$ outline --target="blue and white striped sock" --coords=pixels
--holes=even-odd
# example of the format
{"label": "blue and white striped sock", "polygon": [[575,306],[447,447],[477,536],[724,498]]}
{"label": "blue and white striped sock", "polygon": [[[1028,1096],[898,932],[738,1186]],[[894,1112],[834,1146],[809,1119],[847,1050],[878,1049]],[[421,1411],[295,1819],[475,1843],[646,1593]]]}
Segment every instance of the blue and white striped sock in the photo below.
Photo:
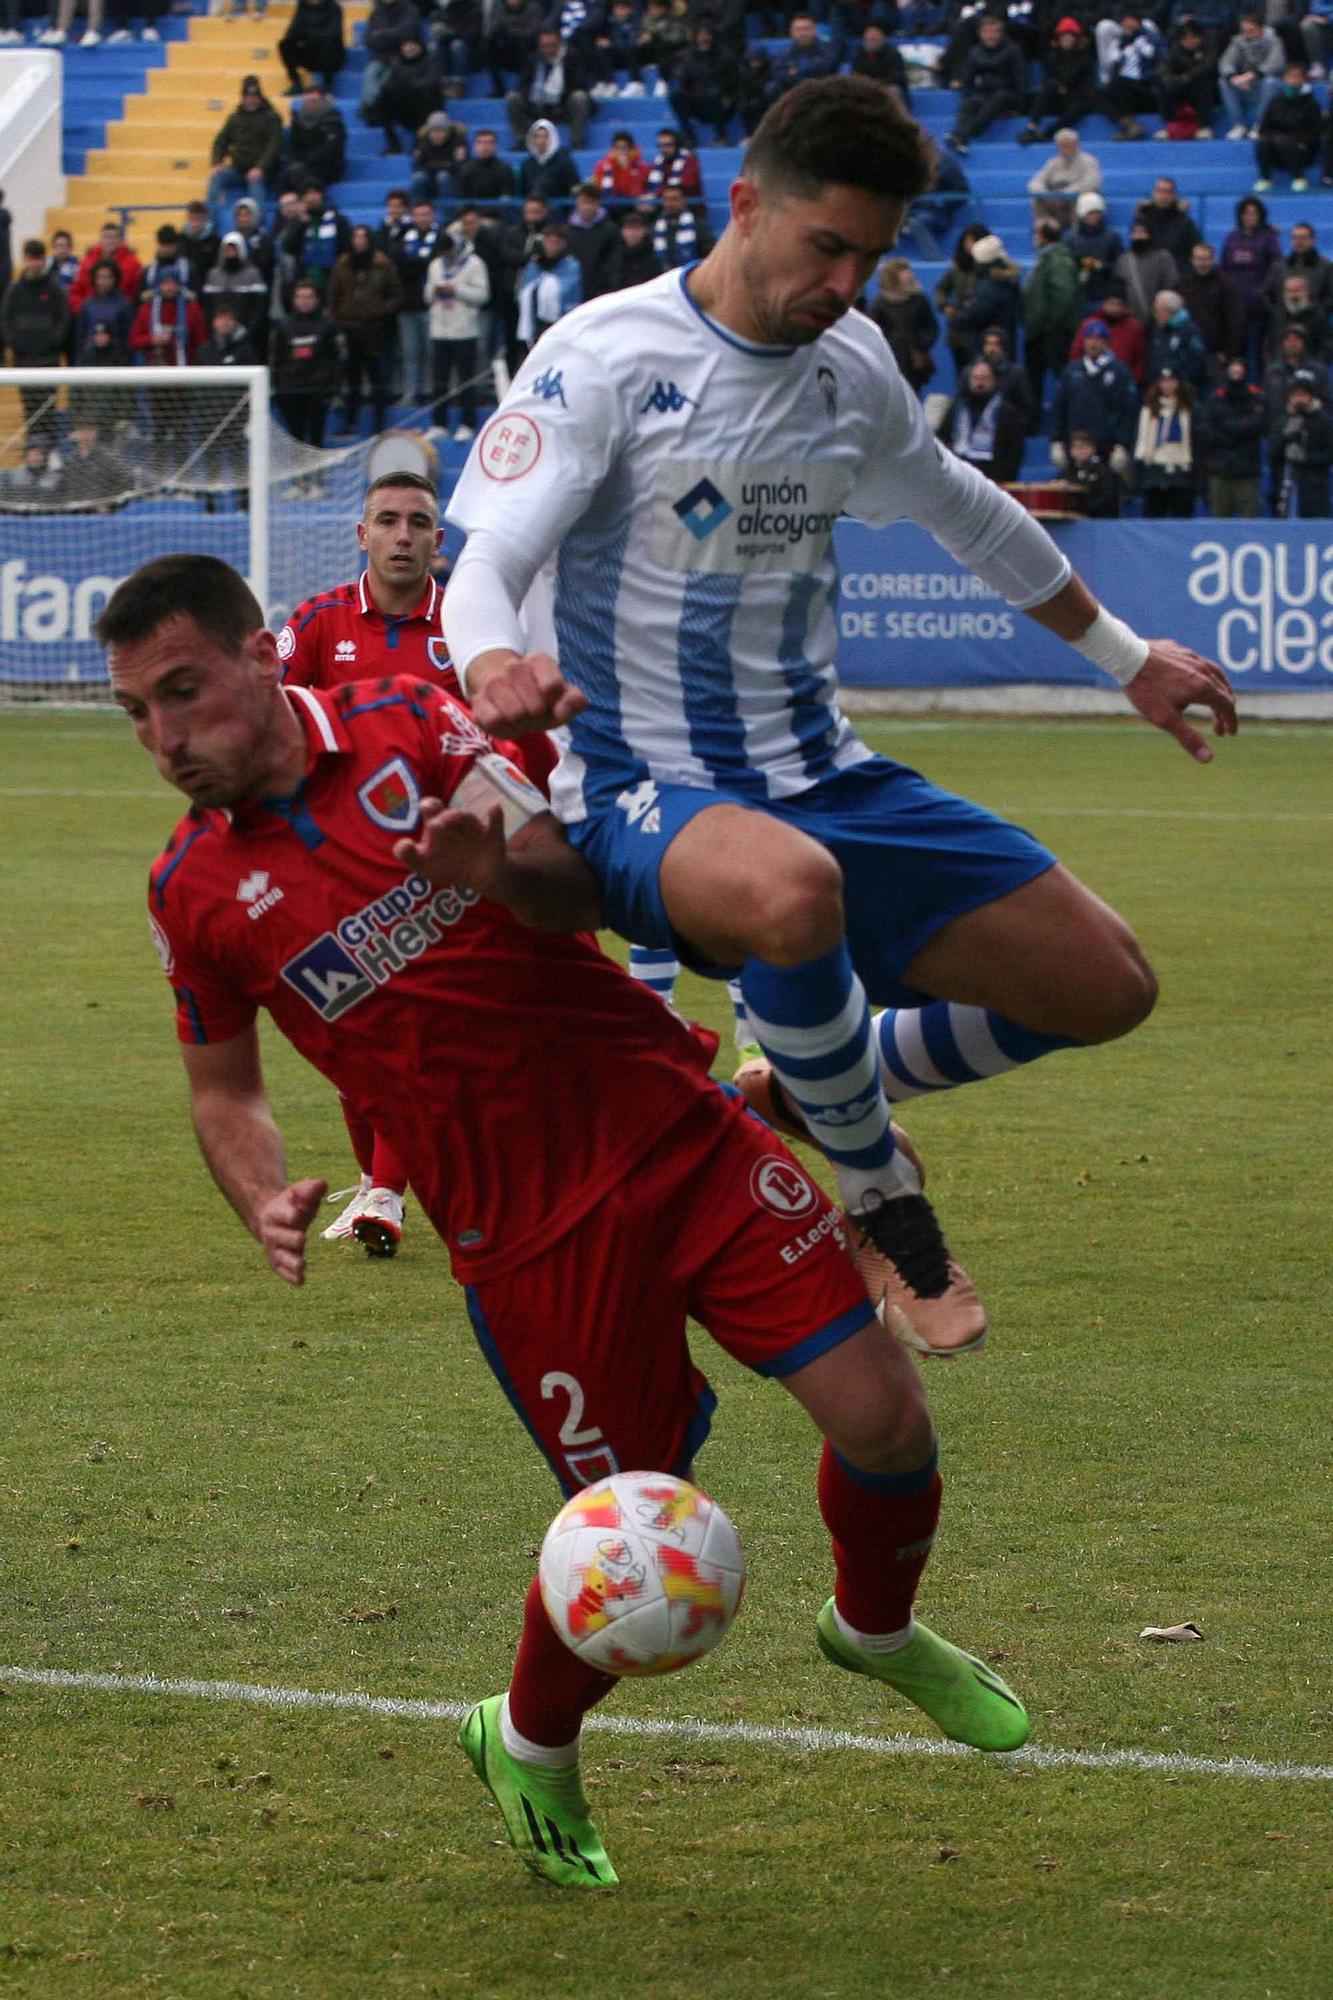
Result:
{"label": "blue and white striped sock", "polygon": [[844,943],[822,957],[795,967],[779,968],[752,958],[742,968],[741,985],[752,1028],[780,1084],[807,1123],[812,1138],[834,1165],[845,1206],[858,1210],[872,1188],[887,1197],[919,1192],[916,1175],[895,1149],[866,996]]}
{"label": "blue and white striped sock", "polygon": [[739,1052],[754,1045],[755,1039],[744,997],[740,978],[735,978],[727,982],[727,991],[732,1007],[735,1045]]}
{"label": "blue and white striped sock", "polygon": [[881,1074],[887,1098],[895,1103],[1008,1072],[1053,1051],[1077,1045],[1072,1039],[1028,1030],[990,1009],[936,1000],[918,1008],[890,1009],[876,1016],[874,1026],[880,1054]]}
{"label": "blue and white striped sock", "polygon": [[670,949],[657,949],[631,944],[629,948],[628,969],[634,978],[654,992],[667,1006],[672,1004],[675,983],[680,971],[678,959]]}

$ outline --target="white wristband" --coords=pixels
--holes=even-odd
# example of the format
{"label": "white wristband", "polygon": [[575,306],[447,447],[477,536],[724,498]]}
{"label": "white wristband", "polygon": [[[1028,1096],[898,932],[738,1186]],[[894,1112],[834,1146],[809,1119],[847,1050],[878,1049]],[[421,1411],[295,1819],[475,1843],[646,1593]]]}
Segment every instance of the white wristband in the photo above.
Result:
{"label": "white wristband", "polygon": [[1080,639],[1071,642],[1077,652],[1110,674],[1123,688],[1135,677],[1147,661],[1150,649],[1147,643],[1124,622],[1099,606],[1095,619]]}

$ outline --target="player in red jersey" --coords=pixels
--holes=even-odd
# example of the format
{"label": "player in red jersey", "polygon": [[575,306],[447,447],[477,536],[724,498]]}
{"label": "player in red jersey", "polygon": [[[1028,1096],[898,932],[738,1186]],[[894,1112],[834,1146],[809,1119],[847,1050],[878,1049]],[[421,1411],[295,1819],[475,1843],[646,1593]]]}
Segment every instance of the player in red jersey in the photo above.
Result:
{"label": "player in red jersey", "polygon": [[[276,639],[285,685],[326,689],[383,675],[406,674],[435,681],[456,699],[463,700],[442,633],[440,613],[443,591],[430,572],[442,542],[438,493],[429,478],[402,469],[382,475],[368,486],[356,535],[367,565],[357,580],[322,593],[298,605]],[[347,1204],[324,1233],[326,1240],[356,1240],[373,1256],[393,1256],[402,1237],[407,1171],[391,1144],[356,1114],[344,1098],[343,1111],[361,1178],[358,1187],[342,1189],[330,1198]],[[537,733],[513,755],[544,790],[558,753],[546,735]]]}
{"label": "player in red jersey", "polygon": [[[149,882],[152,925],[173,992],[196,1133],[213,1176],[283,1280],[304,1281],[306,1233],[325,1191],[323,1180],[287,1181],[283,1145],[264,1091],[255,1023],[259,1009],[399,1147],[422,1205],[447,1245],[485,1356],[567,1493],[618,1466],[687,1471],[706,1435],[713,1398],[685,1343],[687,1313],[752,1370],[780,1379],[824,1434],[817,1499],[832,1540],[837,1589],[816,1620],[819,1645],[835,1664],[895,1686],[956,1738],[991,1750],[1018,1748],[1029,1726],[1021,1705],[993,1672],[913,1621],[912,1602],[934,1538],[942,1488],[922,1379],[903,1348],[881,1327],[840,1243],[841,1217],[770,1130],[707,1075],[716,1039],[685,1026],[596,947],[597,886],[536,791],[438,686],[406,677],[321,691],[282,688],[277,648],[243,579],[215,558],[182,554],[148,564],[118,588],[98,621],[114,694],[161,774],[192,801]],[[470,1711],[459,1741],[499,1804],[511,1842],[537,1874],[568,1886],[609,1887],[616,1879],[581,1789],[577,1754],[582,1716],[615,1685],[563,1646],[533,1584],[510,1688]]]}

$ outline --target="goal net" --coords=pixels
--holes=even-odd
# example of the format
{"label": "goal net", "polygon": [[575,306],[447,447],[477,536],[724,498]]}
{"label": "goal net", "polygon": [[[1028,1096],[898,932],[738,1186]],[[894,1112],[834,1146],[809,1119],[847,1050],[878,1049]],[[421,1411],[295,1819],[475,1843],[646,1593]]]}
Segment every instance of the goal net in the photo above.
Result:
{"label": "goal net", "polygon": [[275,630],[296,602],[343,579],[356,564],[351,525],[359,518],[370,442],[326,452],[297,442],[270,416],[268,370],[257,367],[108,368],[0,369],[0,702],[41,698],[90,703],[109,699],[105,663],[92,629],[117,583],[153,557],[178,551],[214,554],[244,573]]}

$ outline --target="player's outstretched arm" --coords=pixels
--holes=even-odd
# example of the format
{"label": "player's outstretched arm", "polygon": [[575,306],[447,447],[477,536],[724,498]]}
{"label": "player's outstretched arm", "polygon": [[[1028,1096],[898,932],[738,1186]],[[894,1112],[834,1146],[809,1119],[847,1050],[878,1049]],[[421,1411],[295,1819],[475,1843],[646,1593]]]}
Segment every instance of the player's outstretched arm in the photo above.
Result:
{"label": "player's outstretched arm", "polygon": [[439,884],[465,888],[503,906],[533,930],[564,932],[595,930],[601,919],[600,897],[595,877],[549,811],[537,814],[505,841],[503,808],[498,804],[481,815],[449,808],[437,799],[425,799],[416,835],[395,843],[395,858]]}
{"label": "player's outstretched arm", "polygon": [[538,651],[523,656],[505,649],[481,654],[469,663],[466,676],[468,698],[478,724],[492,736],[510,739],[562,726],[588,706],[581,691],[565,680],[553,657]]}
{"label": "player's outstretched arm", "polygon": [[1185,710],[1194,705],[1212,710],[1212,731],[1218,738],[1235,735],[1239,726],[1235,698],[1223,670],[1213,662],[1170,639],[1142,640],[1101,608],[1081,580],[1072,576],[1059,592],[1044,603],[1029,607],[1029,616],[1119,679],[1131,704],[1150,722],[1169,733],[1200,763],[1211,762],[1214,752],[1204,736],[1185,719]]}
{"label": "player's outstretched arm", "polygon": [[284,1147],[264,1089],[256,1031],[252,1028],[225,1043],[182,1047],[190,1093],[194,1128],[207,1165],[221,1191],[260,1244],[274,1273],[297,1286],[304,1282],[306,1233],[327,1190],[327,1182],[313,1178],[287,1184]]}

